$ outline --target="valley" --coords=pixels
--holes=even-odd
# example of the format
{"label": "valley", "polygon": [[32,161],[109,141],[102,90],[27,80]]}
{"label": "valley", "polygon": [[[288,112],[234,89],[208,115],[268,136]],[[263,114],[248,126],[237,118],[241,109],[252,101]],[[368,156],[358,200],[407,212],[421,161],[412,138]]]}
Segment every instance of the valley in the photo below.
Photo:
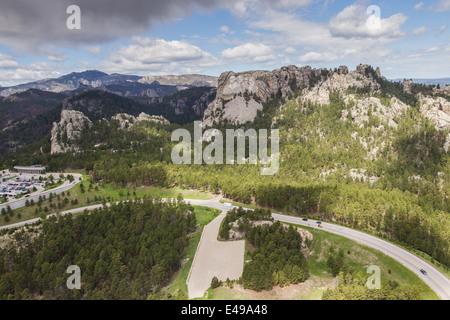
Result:
{"label": "valley", "polygon": [[[450,165],[450,98],[447,87],[388,81],[377,67],[360,64],[351,72],[345,65],[334,69],[288,66],[271,71],[225,72],[214,82],[181,79],[188,88],[176,88],[175,80],[129,79],[134,86],[160,81],[174,90],[160,97],[124,95],[112,91],[113,83],[106,85],[109,76],[100,74],[108,90],[92,89],[95,73],[89,83],[79,80],[78,86],[58,79],[77,92],[43,102],[37,98],[35,115],[23,118],[13,113],[0,134],[0,165],[11,172],[16,165],[44,165],[48,172],[76,173],[83,179],[63,192],[2,214],[3,244],[15,246],[17,253],[0,249],[2,259],[18,263],[22,269],[13,270],[5,263],[0,271],[9,276],[0,281],[0,293],[3,299],[17,297],[94,299],[98,298],[169,299],[207,298],[220,299],[408,299],[446,299],[450,261]],[[224,201],[259,210],[268,209],[275,220],[307,230],[315,238],[301,250],[297,234],[273,223],[272,230],[244,224],[240,240],[224,242],[222,227],[228,209],[214,197],[221,193]],[[30,263],[46,264],[53,273],[64,270],[57,260],[78,262],[87,270],[88,284],[83,292],[61,292],[61,278],[53,279],[43,271],[19,283],[10,279],[22,279]],[[214,158],[228,159],[221,162],[196,161],[195,150],[212,157],[211,147],[229,132],[238,130],[248,138],[241,140],[246,148],[234,153],[215,147]],[[382,270],[382,291],[367,291],[365,267],[377,264]],[[272,134],[264,147],[260,142],[254,150],[249,132],[279,131],[278,142]],[[271,159],[278,157],[278,170],[271,175],[260,174],[270,165],[261,158],[254,160],[255,150]],[[5,100],[22,94],[27,101],[44,95],[35,88],[31,92],[11,93]],[[173,152],[178,145],[191,162],[173,162]],[[334,275],[327,255],[347,264]],[[200,223],[193,218],[200,207],[208,207],[222,212],[208,211]],[[31,220],[37,224],[22,232],[10,230]],[[181,141],[172,138],[180,130],[195,138]],[[277,238],[281,250],[256,238]],[[21,254],[23,246],[33,247],[38,256]],[[160,235],[173,233],[173,243],[162,242]],[[92,243],[94,235],[107,247],[103,251]],[[90,219],[102,225],[97,234],[90,225]],[[53,254],[48,253],[56,247],[47,238],[64,245]],[[229,252],[229,263],[215,254]],[[221,285],[208,289],[214,276]],[[79,251],[82,245],[90,245],[92,252]],[[178,198],[176,202],[166,203],[158,199]],[[215,260],[223,270],[217,270],[209,260]],[[259,279],[261,268],[271,273]],[[126,223],[117,216],[125,215],[132,220]],[[104,266],[114,262],[115,268],[107,271]],[[128,245],[120,233],[133,239]],[[207,133],[214,128],[214,143]],[[208,243],[200,240],[203,233],[209,237]],[[67,241],[71,237],[77,240],[72,247]],[[339,280],[343,278],[355,280],[346,284]],[[421,268],[427,269],[428,276],[419,273]],[[312,224],[320,220],[322,230]],[[92,209],[91,215],[83,212],[86,207]],[[49,86],[41,89],[57,91]]]}
{"label": "valley", "polygon": [[[210,241],[217,237],[218,227],[223,217],[218,216],[220,211],[224,212],[224,207],[220,202],[220,197],[212,200],[186,200],[187,204],[192,202],[200,227],[195,236],[191,238],[187,258],[180,271],[174,275],[168,287],[155,295],[150,295],[148,299],[187,299],[189,292],[195,296],[200,293],[194,293],[193,286],[205,282],[204,273],[213,271],[225,283],[217,288],[210,288],[204,297],[218,299],[255,299],[259,300],[282,299],[319,299],[324,297],[335,289],[337,281],[330,273],[335,271],[330,270],[330,260],[326,261],[326,257],[333,253],[346,253],[344,258],[345,264],[339,268],[350,269],[364,271],[368,264],[373,264],[381,267],[383,283],[388,283],[397,288],[395,292],[386,293],[393,289],[384,288],[382,295],[394,295],[387,299],[404,299],[406,292],[398,291],[402,286],[406,286],[407,290],[414,290],[415,299],[437,299],[437,297],[422,281],[428,282],[427,278],[419,279],[417,265],[413,265],[412,270],[408,270],[400,263],[392,259],[392,251],[387,251],[387,256],[374,249],[362,245],[359,240],[355,241],[332,235],[328,232],[334,233],[332,226],[328,225],[322,230],[310,226],[315,225],[314,221],[304,222],[300,219],[274,214],[274,219],[282,221],[290,221],[297,229],[299,224],[309,235],[309,240],[306,252],[311,270],[310,279],[305,284],[281,286],[277,286],[271,290],[255,291],[242,288],[241,279],[236,284],[236,280],[228,281],[228,277],[220,274],[229,272],[231,267],[229,263],[220,263],[225,258],[223,250],[217,251],[219,261],[212,256],[201,252],[212,249]],[[102,208],[101,204],[61,212],[62,216],[72,214],[85,215],[87,210],[94,210],[94,214],[101,214],[97,211]],[[232,261],[237,266],[243,263],[243,254],[233,249],[230,253],[237,256]],[[216,230],[208,236],[204,234],[204,225]],[[232,241],[221,245],[234,247],[243,241]],[[220,264],[211,269],[203,269],[215,260]],[[249,244],[246,245],[245,265],[249,260]],[[353,299],[350,292],[342,293],[344,299]],[[198,275],[191,275],[192,271],[198,268],[203,271]],[[35,227],[27,227],[27,233],[36,231]],[[55,222],[48,215],[46,224]],[[445,279],[433,283],[440,283],[445,288]],[[204,248],[197,247],[202,242],[207,244]],[[39,219],[27,223],[35,225]],[[441,298],[445,298],[445,294],[438,289],[439,295],[444,294]],[[3,243],[7,243],[7,238],[2,236]],[[433,268],[429,266],[427,271],[431,272]],[[203,290],[209,288],[206,283]],[[203,255],[203,260],[196,255]],[[214,220],[214,228],[210,222]]]}

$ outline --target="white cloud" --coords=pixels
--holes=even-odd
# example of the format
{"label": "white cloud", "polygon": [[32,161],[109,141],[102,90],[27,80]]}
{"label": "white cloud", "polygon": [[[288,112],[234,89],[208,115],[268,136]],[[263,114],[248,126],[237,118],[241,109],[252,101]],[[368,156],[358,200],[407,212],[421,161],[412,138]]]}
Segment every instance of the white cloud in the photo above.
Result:
{"label": "white cloud", "polygon": [[[375,36],[368,30],[366,24],[368,20],[367,8],[360,6],[355,10],[355,4],[351,11],[345,9],[335,17],[334,24],[327,22],[317,22],[305,20],[303,15],[299,15],[293,12],[285,12],[275,11],[267,12],[255,19],[248,22],[248,26],[254,30],[263,30],[267,32],[259,34],[259,41],[270,45],[276,48],[285,48],[287,44],[301,52],[300,61],[333,61],[338,60],[345,64],[352,60],[357,66],[360,62],[375,64],[384,59],[391,51],[387,49],[386,45],[403,38],[404,33],[400,30],[407,18],[401,14],[394,15],[385,19],[381,19],[382,26]],[[347,29],[346,36],[342,34],[336,34],[336,29],[332,30],[332,25],[340,30]],[[344,16],[349,19],[357,18],[357,23],[345,20]],[[362,30],[358,30],[357,25],[361,25]],[[321,53],[320,58],[316,53]]]}
{"label": "white cloud", "polygon": [[330,53],[324,52],[308,52],[308,53],[299,57],[299,61],[302,63],[312,63],[325,62],[329,62],[337,60],[339,58],[335,55]]}
{"label": "white cloud", "polygon": [[399,38],[405,34],[399,28],[406,22],[407,17],[400,13],[384,19],[374,14],[369,13],[367,7],[359,4],[354,4],[347,7],[337,15],[331,19],[329,25],[332,36],[348,38],[362,38],[373,37],[378,38],[382,37],[389,38]]}
{"label": "white cloud", "polygon": [[226,34],[234,34],[234,30],[233,32],[229,27],[224,25],[225,26],[221,26],[220,29],[220,31]]}
{"label": "white cloud", "polygon": [[10,56],[2,53],[0,53],[0,68],[7,69],[13,69],[19,67],[19,63],[11,58]]}
{"label": "white cloud", "polygon": [[287,54],[290,55],[295,53],[296,51],[296,49],[292,47],[288,47],[283,51]]}
{"label": "white cloud", "polygon": [[47,57],[48,60],[55,62],[62,62],[66,60],[67,58],[67,56],[63,53],[52,53],[54,54],[49,54]]}
{"label": "white cloud", "polygon": [[435,11],[439,12],[443,12],[450,11],[450,0],[440,0],[439,2],[435,3]]}
{"label": "white cloud", "polygon": [[92,54],[97,55],[101,53],[102,53],[102,47],[100,46],[87,46],[89,47],[85,47],[84,50]]}
{"label": "white cloud", "polygon": [[439,27],[439,31],[442,32],[446,31],[447,29],[447,25],[441,25],[443,26]]}
{"label": "white cloud", "polygon": [[262,43],[256,43],[258,44],[251,43],[247,43],[233,48],[226,49],[222,53],[222,57],[227,60],[239,60],[246,63],[260,63],[272,61],[276,59],[276,57],[273,53],[272,48]]}
{"label": "white cloud", "polygon": [[[55,67],[44,62],[37,62],[33,63],[28,66],[21,65],[16,62],[10,66],[12,68],[0,69],[0,81],[3,86],[12,86],[21,83],[25,83],[43,79],[60,77],[61,73]],[[2,54],[0,54],[0,66],[2,63]]]}
{"label": "white cloud", "polygon": [[246,17],[255,13],[261,12],[265,12],[273,10],[291,10],[300,8],[305,7],[309,5],[315,1],[313,0],[279,0],[275,1],[271,0],[233,0],[229,1],[224,1],[223,7],[230,10],[234,14],[241,18]]}
{"label": "white cloud", "polygon": [[417,3],[414,7],[415,10],[419,10],[423,8],[424,6],[424,2],[421,2]]}
{"label": "white cloud", "polygon": [[417,36],[423,35],[427,33],[428,32],[428,28],[424,26],[417,28],[412,31],[412,35]]}
{"label": "white cloud", "polygon": [[428,49],[425,51],[430,53],[439,51],[441,48],[439,47],[432,47]]}
{"label": "white cloud", "polygon": [[204,68],[216,65],[218,61],[215,57],[199,48],[185,41],[168,41],[161,39],[156,39],[145,37],[133,37],[133,43],[127,46],[123,46],[111,54],[107,60],[101,64],[101,68],[107,72],[126,72],[140,74],[151,72],[154,74],[163,74],[168,72],[177,74],[184,73],[201,72]]}

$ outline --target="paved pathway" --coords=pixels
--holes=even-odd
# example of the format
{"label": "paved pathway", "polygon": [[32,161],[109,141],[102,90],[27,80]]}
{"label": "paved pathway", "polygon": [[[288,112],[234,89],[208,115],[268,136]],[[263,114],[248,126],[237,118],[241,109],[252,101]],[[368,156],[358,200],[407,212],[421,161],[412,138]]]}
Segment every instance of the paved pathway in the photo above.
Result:
{"label": "paved pathway", "polygon": [[202,234],[188,277],[187,282],[189,299],[202,297],[206,291],[210,286],[212,278],[215,276],[221,281],[226,281],[227,277],[231,280],[238,280],[242,275],[244,262],[245,240],[233,241],[218,241],[217,238],[221,223],[229,209],[219,202],[220,197],[213,200],[204,201],[196,200],[188,200],[191,204],[211,207],[221,210],[221,214],[204,228]]}

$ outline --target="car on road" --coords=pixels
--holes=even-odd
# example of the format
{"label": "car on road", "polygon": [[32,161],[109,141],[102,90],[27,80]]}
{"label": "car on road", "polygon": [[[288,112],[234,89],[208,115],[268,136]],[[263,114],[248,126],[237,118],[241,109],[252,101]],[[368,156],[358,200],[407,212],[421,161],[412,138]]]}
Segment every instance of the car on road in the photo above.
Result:
{"label": "car on road", "polygon": [[422,269],[421,268],[420,272],[425,275],[427,275],[427,274],[426,270]]}
{"label": "car on road", "polygon": [[315,222],[320,225],[323,223],[319,221]]}
{"label": "car on road", "polygon": [[26,198],[30,197],[30,195],[25,195],[25,199]]}
{"label": "car on road", "polygon": [[319,225],[318,228],[323,228],[323,226],[321,225]]}
{"label": "car on road", "polygon": [[224,203],[224,206],[227,207],[232,207],[232,204],[230,203]]}
{"label": "car on road", "polygon": [[309,220],[305,218],[301,219],[304,221],[308,221]]}

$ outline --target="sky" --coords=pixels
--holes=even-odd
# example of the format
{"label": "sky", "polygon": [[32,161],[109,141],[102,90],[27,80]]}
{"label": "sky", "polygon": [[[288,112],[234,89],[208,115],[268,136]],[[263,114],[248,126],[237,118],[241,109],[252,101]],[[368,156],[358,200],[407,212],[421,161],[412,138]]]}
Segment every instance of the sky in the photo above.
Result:
{"label": "sky", "polygon": [[[416,78],[450,78],[450,0],[377,1],[319,0],[140,0],[119,1],[115,0],[2,0],[0,15],[0,86],[7,86],[94,69],[109,73],[131,74],[145,76],[176,74],[201,74],[217,76],[226,71],[271,70],[288,65],[335,68],[345,64],[352,71],[361,63],[380,67],[382,74],[389,79]],[[74,11],[73,4],[79,9]]]}

